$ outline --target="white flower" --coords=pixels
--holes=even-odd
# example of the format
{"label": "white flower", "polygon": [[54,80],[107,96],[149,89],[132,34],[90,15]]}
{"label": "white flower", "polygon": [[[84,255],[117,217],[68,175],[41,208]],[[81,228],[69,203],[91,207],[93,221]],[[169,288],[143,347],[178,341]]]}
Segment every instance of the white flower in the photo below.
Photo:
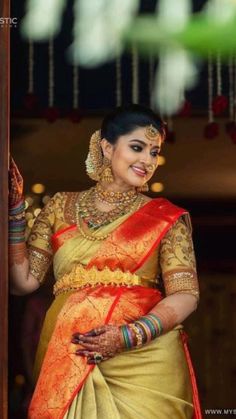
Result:
{"label": "white flower", "polygon": [[167,48],[160,52],[159,59],[159,65],[156,77],[154,91],[154,101],[162,115],[170,115],[179,110],[185,100],[185,96],[184,94],[185,90],[193,87],[197,79],[197,69],[191,56],[191,55],[182,48],[176,46],[176,50],[172,48],[168,49]]}
{"label": "white flower", "polygon": [[93,0],[92,2],[87,0],[75,0],[74,12],[75,17],[74,24],[74,41],[69,50],[70,56],[74,63],[90,67],[95,66],[115,57],[122,49],[122,36],[123,32],[130,23],[138,9],[139,4],[139,0]]}
{"label": "white flower", "polygon": [[51,37],[55,36],[60,30],[63,10],[66,5],[66,0],[28,0],[26,7],[26,14],[22,22],[21,27],[21,31],[24,36],[33,40],[34,41],[39,41],[46,40]]}

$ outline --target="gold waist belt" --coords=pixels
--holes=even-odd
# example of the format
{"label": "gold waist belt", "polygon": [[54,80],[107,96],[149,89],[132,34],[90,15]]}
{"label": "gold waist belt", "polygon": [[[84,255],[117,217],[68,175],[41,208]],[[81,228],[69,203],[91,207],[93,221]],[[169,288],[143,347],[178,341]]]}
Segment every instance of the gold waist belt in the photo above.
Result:
{"label": "gold waist belt", "polygon": [[148,280],[130,272],[124,272],[118,269],[113,271],[106,267],[100,272],[96,267],[92,267],[91,269],[87,270],[83,265],[79,264],[80,265],[75,266],[70,273],[64,275],[55,283],[53,291],[54,295],[56,295],[73,290],[90,286],[104,285],[127,286],[132,286],[137,285],[154,288],[157,284],[155,280]]}

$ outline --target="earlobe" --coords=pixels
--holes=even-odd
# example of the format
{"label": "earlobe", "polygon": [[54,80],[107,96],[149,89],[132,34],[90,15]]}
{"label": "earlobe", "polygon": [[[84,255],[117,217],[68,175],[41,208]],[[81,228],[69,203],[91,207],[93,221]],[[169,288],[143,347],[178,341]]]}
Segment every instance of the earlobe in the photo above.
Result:
{"label": "earlobe", "polygon": [[101,141],[101,146],[104,157],[105,157],[110,160],[112,156],[113,145],[110,143],[104,138]]}

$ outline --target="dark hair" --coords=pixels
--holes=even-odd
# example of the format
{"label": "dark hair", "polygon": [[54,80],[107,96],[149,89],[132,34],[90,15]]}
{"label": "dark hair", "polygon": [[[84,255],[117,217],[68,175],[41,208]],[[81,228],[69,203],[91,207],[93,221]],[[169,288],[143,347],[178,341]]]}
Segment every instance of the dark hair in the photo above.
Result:
{"label": "dark hair", "polygon": [[136,104],[132,104],[127,106],[122,107],[118,107],[112,112],[107,115],[104,119],[102,123],[101,130],[101,138],[106,138],[111,144],[115,144],[119,136],[128,134],[139,127],[144,127],[148,125],[153,125],[158,131],[162,137],[162,141],[164,141],[166,134],[166,130],[164,121],[156,114],[150,109],[144,106]]}

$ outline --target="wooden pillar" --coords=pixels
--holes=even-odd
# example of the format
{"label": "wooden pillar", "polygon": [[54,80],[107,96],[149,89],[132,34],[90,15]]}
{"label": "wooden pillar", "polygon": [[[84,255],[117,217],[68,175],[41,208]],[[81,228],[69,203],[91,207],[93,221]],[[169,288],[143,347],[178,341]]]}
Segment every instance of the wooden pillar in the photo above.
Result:
{"label": "wooden pillar", "polygon": [[[8,245],[8,161],[9,139],[9,91],[10,49],[10,24],[5,24],[0,27],[0,218],[0,306],[0,419],[7,419],[8,415],[7,408],[7,366],[8,358],[7,354],[8,334]],[[0,18],[10,17],[10,0],[0,0]]]}

